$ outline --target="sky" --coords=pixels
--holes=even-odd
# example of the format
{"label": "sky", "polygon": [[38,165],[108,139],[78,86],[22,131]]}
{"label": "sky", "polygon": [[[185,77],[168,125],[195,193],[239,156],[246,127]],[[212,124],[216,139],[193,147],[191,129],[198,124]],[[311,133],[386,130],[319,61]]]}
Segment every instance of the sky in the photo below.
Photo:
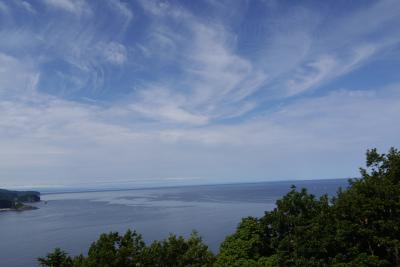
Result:
{"label": "sky", "polygon": [[399,0],[363,1],[296,1],[206,0],[202,1],[104,0],[0,0],[0,187],[26,187],[130,184],[147,185],[195,184],[307,179],[347,178],[358,176],[358,167],[363,166],[366,150],[375,147],[384,153],[391,146],[400,147],[400,6]]}

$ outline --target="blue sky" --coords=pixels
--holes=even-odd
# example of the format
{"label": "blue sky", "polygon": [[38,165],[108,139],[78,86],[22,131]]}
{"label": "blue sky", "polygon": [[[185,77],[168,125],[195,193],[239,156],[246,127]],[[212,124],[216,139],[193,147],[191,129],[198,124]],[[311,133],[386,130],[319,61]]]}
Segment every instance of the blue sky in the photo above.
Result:
{"label": "blue sky", "polygon": [[40,0],[0,0],[0,181],[2,186],[46,186],[131,183],[145,185],[236,182],[347,177],[356,176],[363,163],[366,149],[376,147],[383,151],[392,146],[400,147],[400,3],[396,0],[368,1],[204,1]]}

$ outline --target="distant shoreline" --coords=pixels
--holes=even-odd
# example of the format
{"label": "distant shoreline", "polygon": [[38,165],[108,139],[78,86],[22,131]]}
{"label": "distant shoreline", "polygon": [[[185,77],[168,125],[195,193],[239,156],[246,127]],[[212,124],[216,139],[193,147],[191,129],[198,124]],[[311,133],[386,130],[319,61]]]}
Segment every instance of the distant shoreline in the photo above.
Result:
{"label": "distant shoreline", "polygon": [[0,208],[0,212],[9,212],[11,211],[18,212],[30,210],[34,210],[39,209],[39,208],[35,206],[27,205],[24,204],[24,206],[19,208]]}
{"label": "distant shoreline", "polygon": [[312,181],[317,182],[322,182],[342,180],[347,180],[350,178],[330,178],[328,179],[314,179],[292,180],[280,180],[266,181],[244,182],[218,183],[212,184],[204,184],[182,185],[175,185],[153,186],[134,187],[130,187],[122,188],[124,187],[106,188],[90,188],[86,187],[80,188],[72,188],[70,189],[66,188],[62,188],[56,189],[52,191],[48,191],[44,188],[40,188],[41,195],[68,194],[107,192],[129,191],[142,190],[148,190],[152,189],[155,190],[162,189],[181,188],[194,187],[217,186],[223,186],[246,185],[252,184],[281,183],[293,183],[293,184]]}
{"label": "distant shoreline", "polygon": [[34,191],[17,191],[2,189],[0,189],[0,211],[4,212],[9,211],[20,211],[33,210],[38,208],[35,206],[31,206],[31,202],[32,203],[40,202],[40,192]]}

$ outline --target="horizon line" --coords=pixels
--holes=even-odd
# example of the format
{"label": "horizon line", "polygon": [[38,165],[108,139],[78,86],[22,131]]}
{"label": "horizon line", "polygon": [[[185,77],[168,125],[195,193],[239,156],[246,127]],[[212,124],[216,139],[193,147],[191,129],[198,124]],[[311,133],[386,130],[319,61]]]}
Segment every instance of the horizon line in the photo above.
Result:
{"label": "horizon line", "polygon": [[356,177],[350,178],[331,178],[309,179],[292,179],[260,181],[250,181],[246,182],[238,181],[227,182],[217,183],[200,183],[192,184],[154,185],[148,185],[127,187],[125,188],[121,185],[113,188],[111,187],[97,187],[93,184],[88,186],[79,187],[79,185],[71,185],[49,186],[39,187],[41,186],[23,187],[8,187],[13,190],[35,191],[39,191],[43,195],[57,194],[78,193],[111,192],[121,191],[140,190],[152,189],[175,188],[185,187],[200,186],[214,186],[229,185],[252,184],[270,183],[285,182],[292,182],[315,181],[344,180],[355,179]]}

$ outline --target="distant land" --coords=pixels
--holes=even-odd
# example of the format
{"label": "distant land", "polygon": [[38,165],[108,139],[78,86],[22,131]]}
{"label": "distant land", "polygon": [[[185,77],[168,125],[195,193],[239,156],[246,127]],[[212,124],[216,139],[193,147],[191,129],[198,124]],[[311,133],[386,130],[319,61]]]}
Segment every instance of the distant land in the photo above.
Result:
{"label": "distant land", "polygon": [[31,190],[40,191],[41,195],[55,194],[72,193],[108,192],[116,191],[139,190],[171,188],[175,188],[199,186],[226,185],[255,184],[285,183],[293,184],[301,186],[302,183],[306,183],[310,181],[318,183],[325,183],[331,181],[343,180],[347,182],[350,177],[344,178],[338,178],[312,179],[293,179],[271,180],[242,181],[231,181],[219,183],[218,182],[192,183],[188,184],[180,183],[158,184],[138,184],[129,181],[122,183],[120,182],[103,184],[101,183],[94,185],[91,184],[79,185],[40,186],[34,186],[21,188],[13,186],[13,190],[23,190],[27,188]]}
{"label": "distant land", "polygon": [[36,207],[28,205],[25,203],[30,203],[39,202],[40,200],[40,192],[34,191],[14,191],[2,189],[0,189],[0,211],[18,211],[36,209]]}

